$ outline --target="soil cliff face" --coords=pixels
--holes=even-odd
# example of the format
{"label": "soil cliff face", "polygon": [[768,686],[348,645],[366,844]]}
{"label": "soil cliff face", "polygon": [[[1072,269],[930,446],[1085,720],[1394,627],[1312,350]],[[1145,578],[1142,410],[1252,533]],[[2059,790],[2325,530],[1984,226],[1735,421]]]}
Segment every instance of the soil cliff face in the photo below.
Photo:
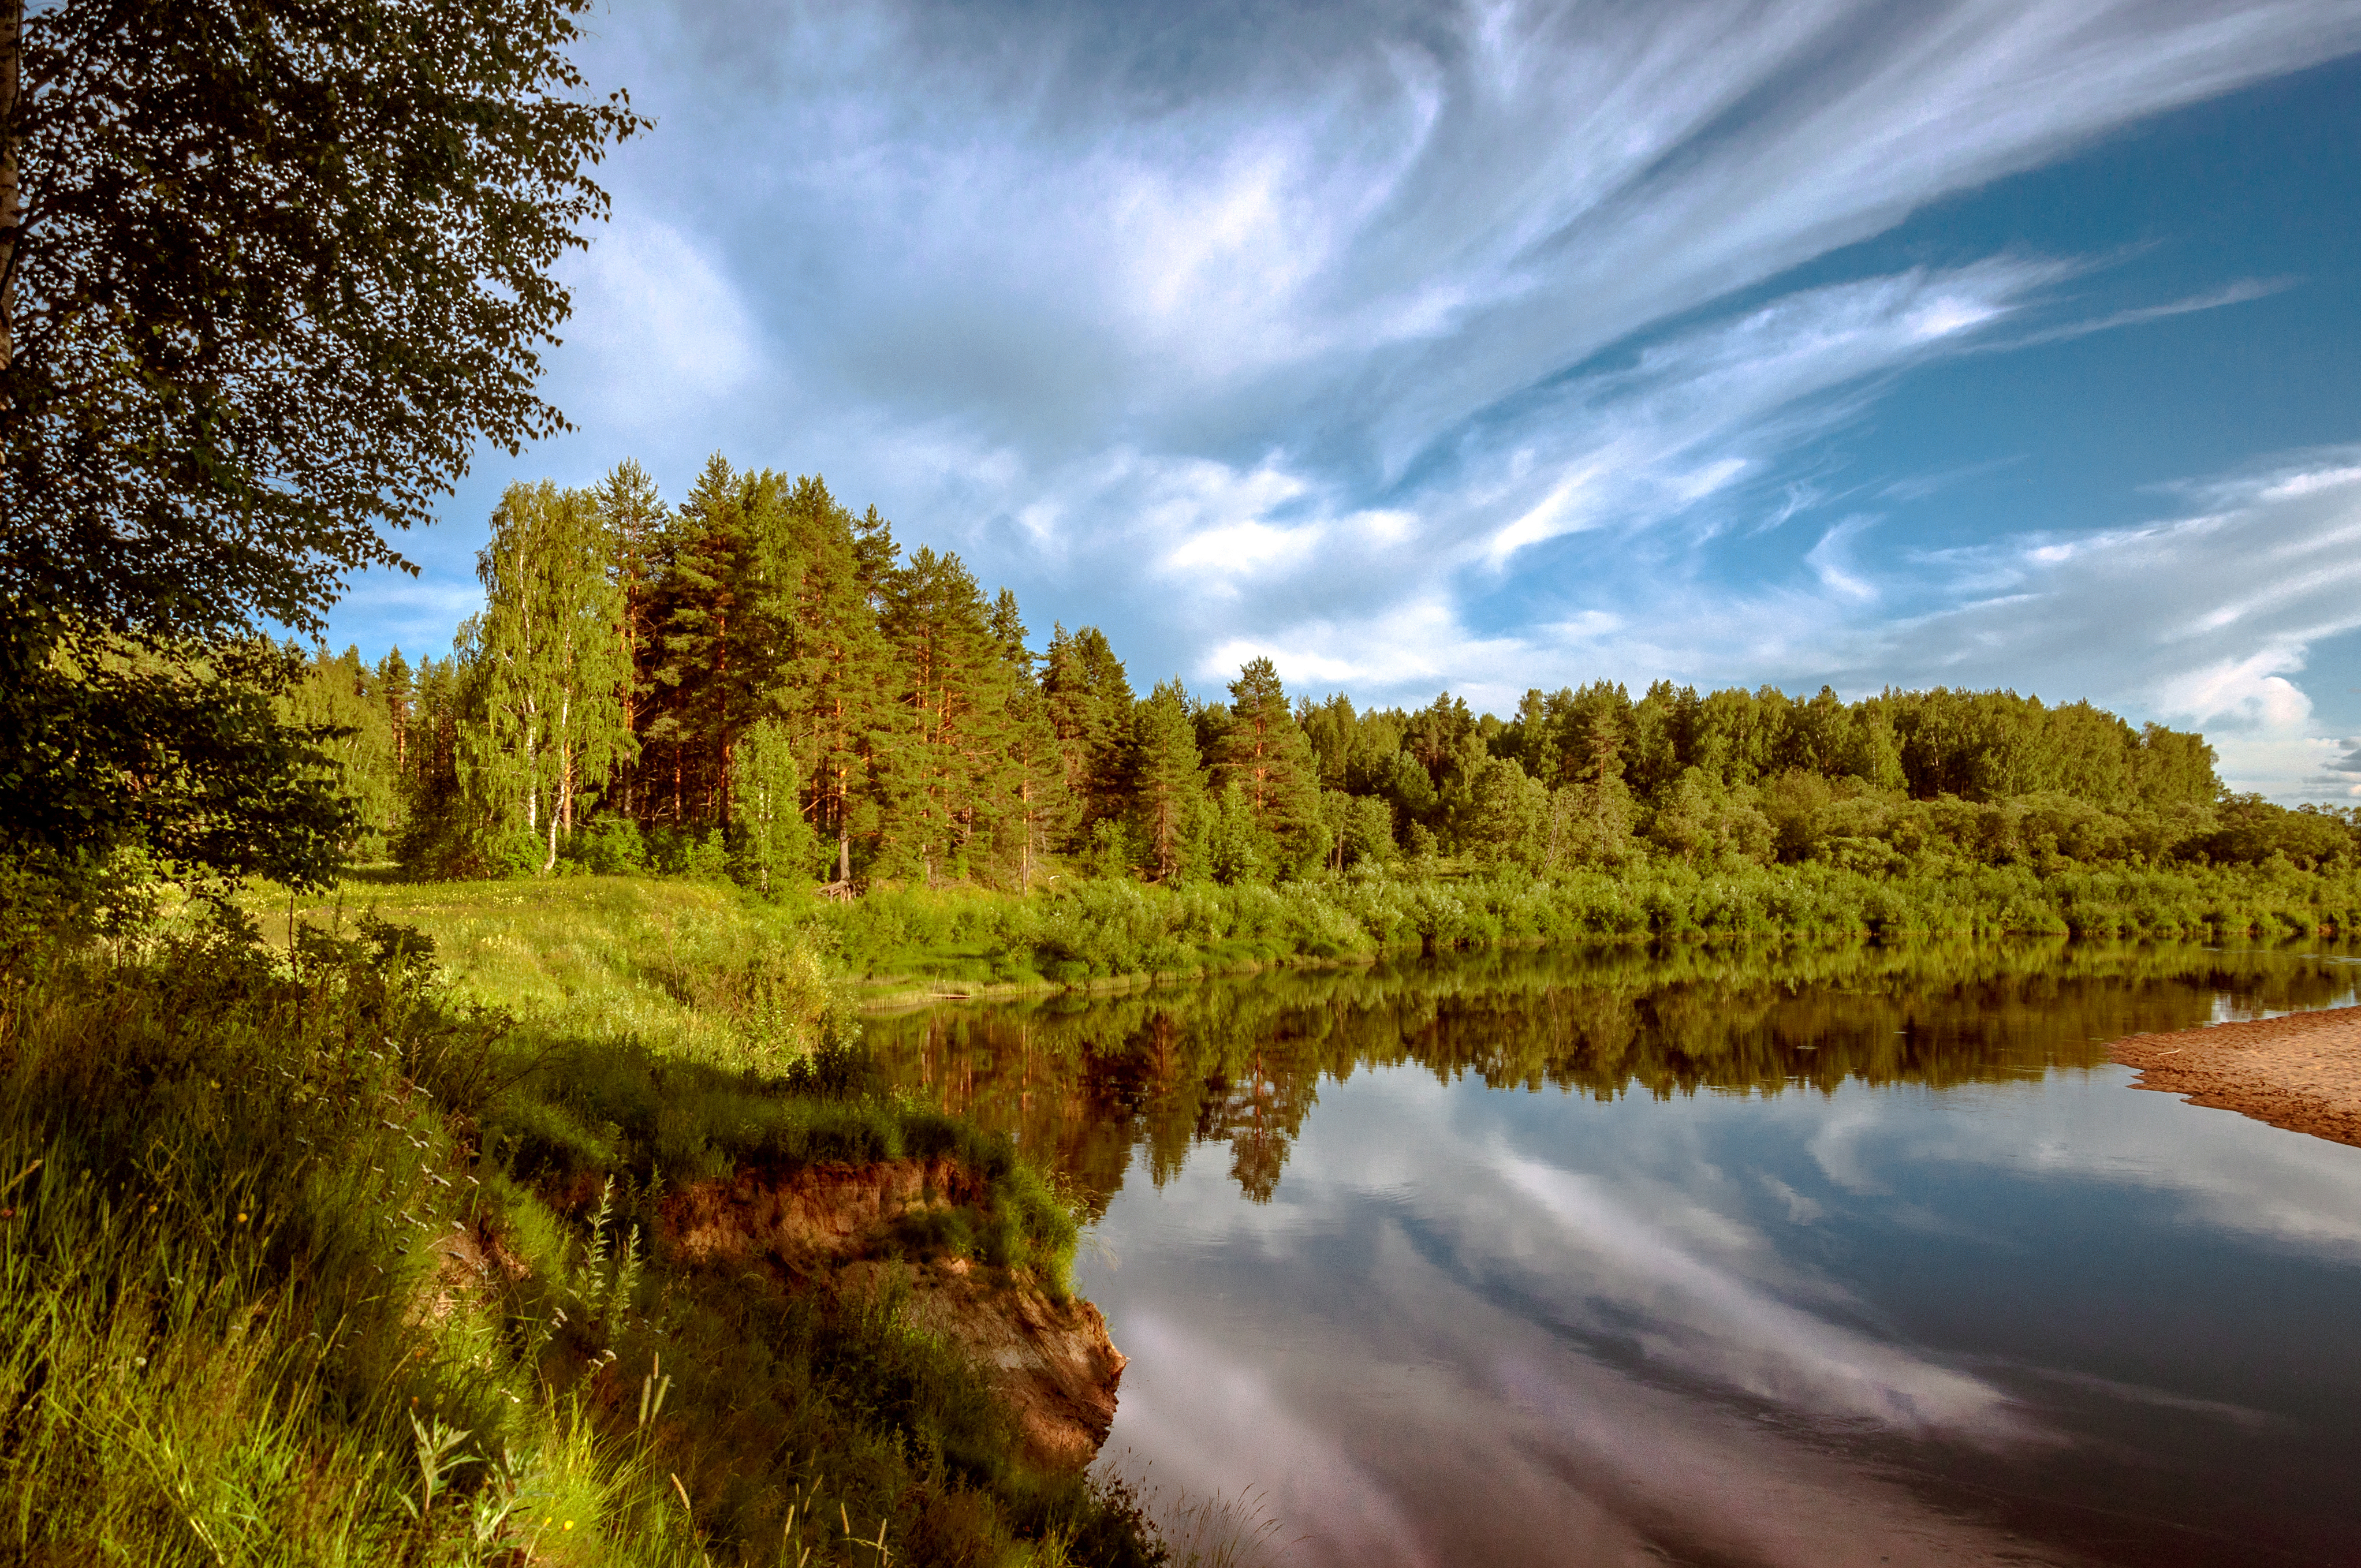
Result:
{"label": "soil cliff face", "polygon": [[783,1173],[748,1168],[726,1180],[693,1184],[675,1192],[663,1203],[666,1240],[685,1261],[700,1264],[766,1260],[796,1273],[862,1255],[881,1245],[895,1221],[923,1209],[976,1203],[984,1197],[982,1184],[955,1161],[907,1159],[862,1165],[824,1163]]}
{"label": "soil cliff face", "polygon": [[1125,1357],[1113,1345],[1099,1310],[1079,1298],[1055,1301],[1025,1270],[1001,1270],[957,1257],[906,1262],[883,1257],[899,1221],[929,1209],[978,1204],[986,1197],[983,1184],[955,1160],[935,1159],[810,1166],[785,1172],[746,1169],[728,1179],[688,1186],[664,1201],[664,1245],[686,1262],[711,1265],[767,1264],[798,1285],[828,1288],[849,1299],[870,1298],[906,1283],[902,1310],[912,1323],[965,1349],[1016,1416],[1027,1458],[1041,1467],[1077,1471],[1092,1463],[1112,1423]]}
{"label": "soil cliff face", "polygon": [[1099,1309],[1077,1297],[1056,1302],[1037,1288],[994,1277],[1001,1272],[961,1259],[946,1259],[914,1267],[880,1262],[850,1263],[839,1274],[848,1292],[885,1289],[889,1271],[902,1268],[909,1288],[904,1310],[914,1325],[939,1334],[968,1352],[1016,1416],[1027,1458],[1045,1468],[1079,1470],[1089,1466],[1107,1436],[1116,1408],[1117,1385],[1127,1360],[1115,1348]]}

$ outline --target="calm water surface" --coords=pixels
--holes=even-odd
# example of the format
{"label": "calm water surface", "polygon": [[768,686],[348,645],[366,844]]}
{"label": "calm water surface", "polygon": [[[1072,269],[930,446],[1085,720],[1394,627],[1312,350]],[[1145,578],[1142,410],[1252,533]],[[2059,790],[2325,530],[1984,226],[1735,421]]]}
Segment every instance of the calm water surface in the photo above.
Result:
{"label": "calm water surface", "polygon": [[1005,1127],[1065,1174],[1098,1216],[1077,1277],[1131,1359],[1106,1459],[1170,1497],[1259,1490],[1298,1563],[2361,1563],[2361,1152],[2131,1089],[2104,1049],[2119,1035],[2356,1001],[2349,951],[2049,947],[2026,949],[1502,956],[1165,989],[1088,1003],[945,1008],[873,1025],[872,1037],[908,1089]]}

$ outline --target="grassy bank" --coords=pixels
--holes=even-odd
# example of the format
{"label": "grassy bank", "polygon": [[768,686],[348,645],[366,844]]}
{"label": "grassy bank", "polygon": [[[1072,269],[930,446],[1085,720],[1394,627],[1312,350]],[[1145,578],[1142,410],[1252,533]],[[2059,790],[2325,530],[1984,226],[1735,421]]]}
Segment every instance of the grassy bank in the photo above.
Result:
{"label": "grassy bank", "polygon": [[[0,1554],[18,1561],[281,1563],[1043,1563],[1153,1561],[1150,1541],[1120,1498],[1017,1464],[1011,1421],[965,1361],[876,1304],[669,1259],[653,1245],[667,1191],[744,1166],[947,1154],[983,1179],[953,1234],[978,1260],[1061,1291],[1074,1221],[1003,1140],[871,1093],[858,1058],[830,1046],[825,988],[727,978],[704,1008],[680,947],[679,997],[654,980],[642,1038],[588,1031],[560,1004],[524,1028],[438,983],[417,940],[379,923],[302,935],[292,952],[256,945],[231,924],[184,921],[173,938],[115,955],[19,948],[0,1003]],[[796,1064],[784,1077],[723,1061],[733,1037]]]}
{"label": "grassy bank", "polygon": [[[2361,928],[2361,872],[2280,866],[2157,870],[1992,868],[1942,880],[1883,877],[1815,864],[1698,874],[1678,865],[1544,880],[1509,874],[1348,875],[1279,885],[1155,887],[1126,880],[1071,880],[1025,896],[973,887],[880,889],[847,905],[796,894],[763,901],[722,882],[641,876],[430,883],[356,878],[335,901],[306,901],[299,918],[313,925],[371,908],[427,933],[469,994],[521,1012],[530,1027],[562,1034],[629,1033],[666,1055],[714,1063],[784,1062],[794,1048],[781,1020],[827,1014],[836,992],[873,1002],[933,992],[1057,988],[1138,978],[1237,972],[1290,962],[1356,961],[1415,952],[1522,945],[1622,945],[1738,938],[1810,941],[2015,936],[2194,939],[2348,935]],[[282,940],[287,905],[267,896],[255,901],[273,940]]]}

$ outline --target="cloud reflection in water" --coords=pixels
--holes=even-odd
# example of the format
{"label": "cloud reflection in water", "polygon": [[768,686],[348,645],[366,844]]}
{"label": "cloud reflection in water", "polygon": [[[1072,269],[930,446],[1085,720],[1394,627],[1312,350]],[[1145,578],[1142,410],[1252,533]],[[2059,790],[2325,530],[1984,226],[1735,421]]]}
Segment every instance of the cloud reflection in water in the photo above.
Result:
{"label": "cloud reflection in water", "polygon": [[1956,1464],[2010,1465],[2096,1445],[2092,1410],[2226,1431],[2271,1424],[2244,1405],[2046,1364],[2002,1325],[1986,1345],[1944,1349],[1919,1343],[1841,1266],[1850,1253],[1908,1273],[1914,1247],[2033,1274],[2059,1264],[2019,1220],[2070,1189],[2103,1189],[2162,1223],[2332,1260],[2361,1257],[2361,1164],[2348,1151],[2125,1090],[2120,1069],[1935,1092],[1849,1085],[1831,1094],[1597,1101],[1496,1091],[1397,1068],[1324,1085],[1270,1205],[1246,1203],[1213,1158],[1193,1161],[1160,1190],[1127,1183],[1101,1227],[1123,1267],[1085,1266],[1083,1281],[1132,1359],[1110,1453],[1169,1494],[1264,1488],[1298,1544],[1286,1561],[1321,1563],[1602,1563],[1707,1560],[1798,1564],[2064,1561],[1905,1476]]}

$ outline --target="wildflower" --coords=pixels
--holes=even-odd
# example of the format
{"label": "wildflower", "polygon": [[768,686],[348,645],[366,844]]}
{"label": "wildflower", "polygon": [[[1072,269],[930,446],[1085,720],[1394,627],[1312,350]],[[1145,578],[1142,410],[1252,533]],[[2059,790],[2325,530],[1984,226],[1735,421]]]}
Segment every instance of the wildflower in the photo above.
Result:
{"label": "wildflower", "polygon": [[574,1521],[569,1519],[563,1522],[561,1526],[561,1530],[570,1530],[573,1527]]}
{"label": "wildflower", "polygon": [[243,1224],[247,1223],[248,1217],[247,1212],[240,1211],[236,1215],[236,1223]]}

